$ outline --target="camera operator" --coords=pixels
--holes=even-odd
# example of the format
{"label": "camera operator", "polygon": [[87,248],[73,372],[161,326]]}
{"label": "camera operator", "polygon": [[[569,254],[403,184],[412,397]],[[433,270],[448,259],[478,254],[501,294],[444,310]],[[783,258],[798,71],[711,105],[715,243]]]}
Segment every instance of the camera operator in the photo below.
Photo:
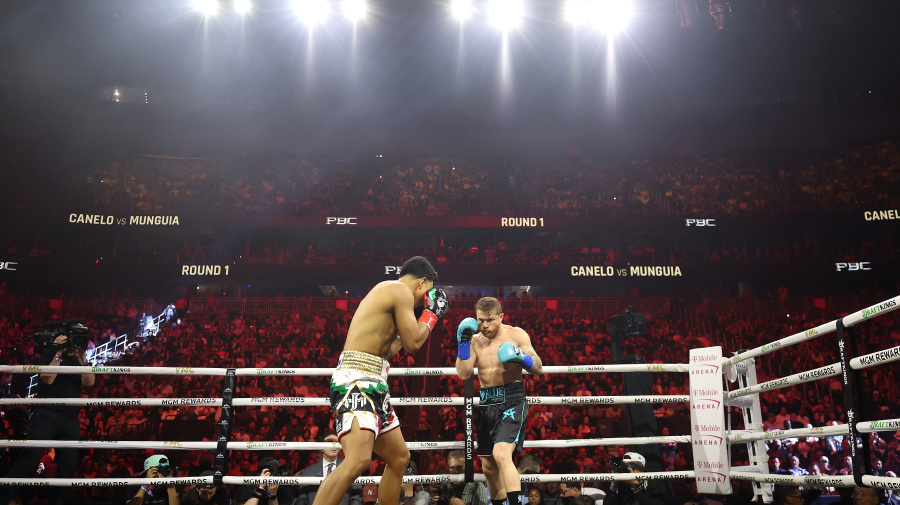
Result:
{"label": "camera operator", "polygon": [[[29,440],[77,440],[81,438],[78,417],[80,406],[33,405],[27,431]],[[40,383],[36,398],[79,398],[82,386],[93,386],[95,379],[92,373],[74,374],[40,373]],[[43,366],[87,366],[85,348],[70,346],[69,336],[59,335],[54,338],[51,345],[44,346],[37,364]],[[45,448],[25,447],[6,475],[6,478],[33,477],[39,461],[45,452]],[[78,450],[73,448],[56,450],[57,478],[73,478],[78,464]],[[52,486],[51,504],[64,504],[70,488],[62,486]],[[0,495],[0,505],[6,505],[16,496],[18,489],[12,485]]]}
{"label": "camera operator", "polygon": [[[448,483],[443,484],[438,487],[439,498],[436,505],[486,505],[490,502],[486,486],[482,483],[472,482],[470,483],[456,483],[452,484]],[[448,455],[446,459],[450,474],[462,474],[465,470],[465,453],[461,450],[453,450]]]}
{"label": "camera operator", "polygon": [[[278,495],[279,484],[267,484],[265,485],[246,485],[241,487],[238,491],[235,501],[236,505],[279,505]],[[267,457],[260,460],[257,465],[258,471],[258,475],[262,477],[285,476],[289,474],[286,468],[281,466],[278,460],[271,457]]]}
{"label": "camera operator", "polygon": [[[225,486],[212,484],[205,484],[194,487],[187,495],[183,501],[184,505],[232,505]],[[211,470],[205,470],[198,476],[202,477],[213,476],[214,472]]]}
{"label": "camera operator", "polygon": [[[657,481],[650,481],[637,477],[633,480],[613,482],[604,500],[604,505],[663,505],[665,493],[663,486]],[[615,458],[610,461],[610,468],[613,473],[628,473],[639,474],[645,471],[646,459],[641,455],[634,452],[627,452],[621,459]]]}
{"label": "camera operator", "polygon": [[[174,485],[160,485],[153,484],[149,485],[143,485],[134,492],[133,486],[126,494],[132,496],[126,503],[126,505],[180,505],[180,499],[178,494]],[[144,478],[163,478],[172,477],[174,473],[172,468],[170,467],[168,458],[163,455],[154,455],[145,459],[144,464]]]}

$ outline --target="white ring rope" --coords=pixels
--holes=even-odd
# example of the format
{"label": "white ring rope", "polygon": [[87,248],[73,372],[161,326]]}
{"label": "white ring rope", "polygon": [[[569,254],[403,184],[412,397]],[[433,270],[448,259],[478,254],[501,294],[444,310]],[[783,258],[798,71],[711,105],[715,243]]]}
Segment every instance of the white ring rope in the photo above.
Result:
{"label": "white ring rope", "polygon": [[749,441],[764,440],[776,440],[801,437],[817,437],[841,435],[849,435],[849,425],[845,424],[840,424],[836,426],[830,426],[784,430],[776,430],[764,432],[749,430],[739,432],[735,431],[726,437],[729,443],[744,443]]}
{"label": "white ring rope", "polygon": [[744,352],[738,353],[722,362],[726,365],[733,365],[744,360],[771,353],[782,348],[819,337],[835,331],[837,327],[836,321],[831,321],[820,326],[797,333]]}
{"label": "white ring rope", "polygon": [[872,316],[881,315],[891,312],[900,308],[900,296],[898,296],[848,315],[843,318],[844,327],[850,327]]}
{"label": "white ring rope", "polygon": [[[85,373],[135,375],[143,374],[152,375],[212,376],[225,376],[228,369],[212,367],[158,367],[80,366],[20,365],[0,365],[0,373],[28,373],[81,374]],[[662,372],[672,372],[687,373],[690,369],[688,364],[672,364],[651,363],[645,364],[554,366],[543,366],[543,372],[556,374],[579,373]],[[331,376],[336,368],[236,368],[235,376]],[[388,376],[422,376],[457,375],[456,369],[451,367],[421,368],[398,368],[389,369]]]}
{"label": "white ring rope", "polygon": [[880,431],[900,431],[900,419],[888,419],[886,420],[870,421],[857,423],[856,426],[858,432],[864,433]]}
{"label": "white ring rope", "polygon": [[[16,405],[85,406],[91,407],[103,406],[222,406],[222,399],[216,398],[136,398],[132,399],[90,398],[0,398],[0,405]],[[690,397],[686,395],[649,395],[645,396],[596,396],[562,397],[531,396],[526,398],[529,404],[555,405],[622,404],[686,403],[690,401]],[[295,406],[331,406],[329,398],[281,397],[261,397],[259,398],[237,398],[233,400],[232,406],[290,405]],[[408,398],[390,398],[393,405],[465,405],[465,397],[410,397]],[[473,402],[478,405],[480,399],[476,397]]]}
{"label": "white ring rope", "polygon": [[[773,352],[778,349],[828,334],[836,330],[838,319],[781,339],[742,353],[736,354],[723,362],[727,365],[732,365],[744,360]],[[900,308],[900,295],[851,314],[841,319],[845,327],[851,327],[870,317],[888,313]]]}
{"label": "white ring rope", "polygon": [[780,389],[794,385],[810,382],[841,374],[843,368],[840,362],[833,364],[765,382],[756,385],[730,391],[725,396],[730,399],[752,394]]}
{"label": "white ring rope", "polygon": [[[840,487],[852,487],[856,485],[854,475],[843,475],[827,476],[811,475],[801,476],[774,474],[761,474],[750,472],[742,472],[732,471],[729,476],[734,479],[748,480],[765,483],[774,483],[819,486]],[[900,477],[889,477],[862,475],[862,481],[866,486],[884,489],[900,489]]]}
{"label": "white ring rope", "polygon": [[[0,478],[0,485],[72,486],[107,487],[111,486],[152,485],[182,485],[213,484],[213,476],[208,477],[134,478],[113,479],[109,478],[38,479],[32,478]],[[532,474],[520,476],[522,482],[533,483],[554,482],[615,481],[627,481],[635,479],[633,473],[589,473],[587,474]],[[321,485],[324,477],[251,477],[223,476],[223,485]],[[412,475],[403,477],[403,482],[417,484],[440,483],[462,483],[466,477],[462,474],[448,474],[446,475]],[[673,472],[649,472],[641,473],[641,479],[651,480],[686,479],[694,478],[695,471],[677,471]],[[354,484],[361,485],[380,484],[381,476],[356,478]],[[474,474],[474,482],[487,482],[483,474]]]}
{"label": "white ring rope", "polygon": [[807,486],[812,485],[817,486],[840,487],[851,487],[855,486],[855,481],[853,475],[819,476],[808,475],[802,476],[775,474],[761,474],[753,472],[749,472],[731,471],[729,474],[732,479],[747,480],[764,483],[791,484]]}
{"label": "white ring rope", "polygon": [[[0,447],[17,447],[28,446],[50,448],[80,448],[125,449],[181,450],[209,450],[218,448],[218,442],[146,441],[92,441],[26,440],[9,439],[0,441]],[[558,440],[524,441],[525,448],[556,448],[598,446],[641,445],[673,443],[690,443],[692,438],[688,435],[678,436],[628,437]],[[233,441],[227,443],[227,450],[306,450],[310,451],[340,449],[341,445],[337,443],[315,442],[283,442],[277,441],[241,442]],[[432,450],[465,449],[465,441],[454,441],[452,442],[405,442],[409,450]]]}
{"label": "white ring rope", "polygon": [[850,367],[857,370],[879,365],[895,361],[900,360],[900,346],[886,349],[851,359],[850,362]]}

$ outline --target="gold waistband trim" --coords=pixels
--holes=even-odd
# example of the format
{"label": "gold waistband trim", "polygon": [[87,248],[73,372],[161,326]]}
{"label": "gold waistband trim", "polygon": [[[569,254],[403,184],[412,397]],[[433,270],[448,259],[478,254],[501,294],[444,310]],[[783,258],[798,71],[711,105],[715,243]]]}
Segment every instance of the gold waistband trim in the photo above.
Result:
{"label": "gold waistband trim", "polygon": [[389,367],[389,363],[377,356],[365,352],[349,350],[341,353],[337,369],[340,370],[352,370],[369,375],[380,376],[386,380]]}

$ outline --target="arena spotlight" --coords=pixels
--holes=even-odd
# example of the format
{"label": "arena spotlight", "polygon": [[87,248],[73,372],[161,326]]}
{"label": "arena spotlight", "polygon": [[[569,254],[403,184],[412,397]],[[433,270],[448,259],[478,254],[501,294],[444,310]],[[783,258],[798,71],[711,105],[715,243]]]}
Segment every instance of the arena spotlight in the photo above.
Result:
{"label": "arena spotlight", "polygon": [[235,12],[241,15],[245,15],[249,13],[252,9],[252,5],[251,0],[235,0],[233,5]]}
{"label": "arena spotlight", "polygon": [[632,5],[631,0],[591,0],[588,4],[588,13],[587,17],[594,28],[603,33],[610,34],[614,34],[624,30],[631,16],[632,10]]}
{"label": "arena spotlight", "polygon": [[474,10],[472,0],[452,0],[450,7],[451,13],[453,17],[461,21],[464,21],[470,18]]}
{"label": "arena spotlight", "polygon": [[322,22],[327,18],[329,11],[329,5],[327,0],[296,0],[294,3],[295,10],[302,21],[309,26],[313,26]]}
{"label": "arena spotlight", "polygon": [[363,18],[366,13],[366,4],[364,0],[343,0],[342,5],[342,10],[349,20],[355,23]]}
{"label": "arena spotlight", "polygon": [[523,14],[523,0],[490,0],[487,7],[488,11],[487,13],[489,21],[502,30],[505,31],[518,27],[521,21]]}
{"label": "arena spotlight", "polygon": [[589,12],[588,7],[587,0],[568,0],[565,7],[564,16],[565,20],[575,25],[577,25],[585,21]]}
{"label": "arena spotlight", "polygon": [[219,4],[218,0],[194,0],[194,7],[199,11],[205,16],[213,16],[218,12]]}

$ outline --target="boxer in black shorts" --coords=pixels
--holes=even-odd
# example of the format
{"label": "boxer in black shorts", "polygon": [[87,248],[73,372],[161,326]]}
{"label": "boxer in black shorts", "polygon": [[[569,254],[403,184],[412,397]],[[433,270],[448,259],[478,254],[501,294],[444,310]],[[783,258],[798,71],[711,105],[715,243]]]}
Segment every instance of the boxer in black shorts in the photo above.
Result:
{"label": "boxer in black shorts", "polygon": [[513,460],[513,452],[522,450],[525,424],[528,408],[523,380],[523,370],[533,374],[542,374],[542,362],[532,346],[530,338],[523,329],[503,324],[500,301],[488,296],[479,300],[475,306],[477,319],[467,318],[460,323],[457,334],[458,352],[456,367],[459,377],[465,379],[472,376],[477,365],[480,384],[480,393],[477,431],[478,453],[493,505],[502,505],[509,498],[509,505],[521,505],[521,482]]}
{"label": "boxer in black shorts", "polygon": [[515,451],[522,452],[524,439],[525,421],[529,410],[526,398],[523,382],[514,382],[509,384],[487,387],[481,387],[479,392],[480,396],[477,425],[477,438],[478,442],[477,455],[481,457],[492,457],[495,443],[502,443],[515,444]]}

